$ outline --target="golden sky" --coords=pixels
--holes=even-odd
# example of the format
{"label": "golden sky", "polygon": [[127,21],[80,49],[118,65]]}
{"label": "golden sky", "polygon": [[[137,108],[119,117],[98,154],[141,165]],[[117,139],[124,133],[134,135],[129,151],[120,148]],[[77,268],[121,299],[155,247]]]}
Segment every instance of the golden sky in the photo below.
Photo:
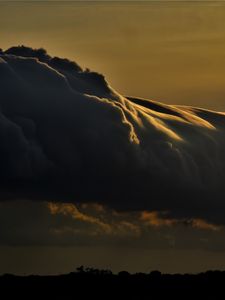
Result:
{"label": "golden sky", "polygon": [[65,3],[61,2],[57,3],[44,2],[39,3],[1,3],[0,16],[0,25],[1,47],[5,48],[18,44],[24,44],[34,47],[45,47],[51,54],[70,58],[77,61],[81,66],[90,68],[104,74],[113,87],[123,94],[159,100],[168,103],[193,105],[225,110],[225,99],[224,95],[225,77],[225,6],[224,2],[192,3],[145,3],[139,4],[135,2],[131,4],[123,3],[93,3],[81,2]]}

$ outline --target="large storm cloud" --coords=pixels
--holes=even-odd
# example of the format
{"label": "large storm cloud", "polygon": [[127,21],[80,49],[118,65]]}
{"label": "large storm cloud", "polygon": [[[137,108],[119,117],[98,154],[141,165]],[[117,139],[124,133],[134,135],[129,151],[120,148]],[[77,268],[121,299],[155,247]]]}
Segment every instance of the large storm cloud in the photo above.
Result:
{"label": "large storm cloud", "polygon": [[192,107],[167,105],[150,100],[122,96],[109,86],[103,75],[83,69],[75,63],[68,60],[49,56],[43,48],[37,50],[25,47],[14,47],[0,53],[0,187],[2,200],[17,199],[31,199],[66,202],[99,202],[114,209],[129,210],[156,210],[166,211],[172,218],[202,218],[218,224],[224,224],[225,220],[225,138],[225,114]]}

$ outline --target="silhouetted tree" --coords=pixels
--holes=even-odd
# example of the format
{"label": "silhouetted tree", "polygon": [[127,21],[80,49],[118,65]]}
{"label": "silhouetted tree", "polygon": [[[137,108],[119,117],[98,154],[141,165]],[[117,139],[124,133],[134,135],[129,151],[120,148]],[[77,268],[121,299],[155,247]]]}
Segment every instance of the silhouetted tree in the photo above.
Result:
{"label": "silhouetted tree", "polygon": [[149,276],[155,280],[157,280],[161,278],[161,272],[156,270],[152,271],[151,271],[149,275]]}
{"label": "silhouetted tree", "polygon": [[123,277],[129,277],[130,275],[130,273],[126,271],[120,271],[118,274],[118,276]]}
{"label": "silhouetted tree", "polygon": [[76,268],[77,272],[80,273],[84,273],[84,266],[82,264],[81,266]]}

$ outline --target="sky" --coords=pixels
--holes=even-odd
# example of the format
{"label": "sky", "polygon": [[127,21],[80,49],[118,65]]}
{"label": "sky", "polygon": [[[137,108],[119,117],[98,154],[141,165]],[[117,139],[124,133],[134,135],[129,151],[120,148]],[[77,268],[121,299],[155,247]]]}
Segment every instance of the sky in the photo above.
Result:
{"label": "sky", "polygon": [[[221,112],[225,111],[224,87],[225,83],[225,6],[222,2],[148,3],[97,2],[59,3],[40,2],[36,3],[4,1],[0,3],[0,47],[4,51],[13,46],[24,45],[34,48],[45,48],[49,55],[74,60],[78,65],[68,66],[65,61],[52,60],[45,54],[40,58],[48,67],[37,61],[19,59],[20,55],[26,57],[24,50],[13,59],[10,52],[1,54],[0,67],[1,88],[0,140],[3,147],[0,151],[0,161],[2,166],[0,196],[0,273],[31,274],[55,274],[73,271],[79,265],[111,269],[116,272],[124,269],[132,272],[157,270],[173,273],[197,272],[225,268],[225,240],[223,192],[224,172],[224,114],[182,107],[178,105],[200,107]],[[152,103],[149,110],[145,103],[137,97],[161,101],[162,105]],[[76,97],[68,89],[68,82]],[[165,192],[160,190],[161,186],[165,188]]]}
{"label": "sky", "polygon": [[197,2],[186,3],[156,3],[128,4],[111,2],[106,4],[102,3],[82,2],[76,3],[54,3],[45,2],[37,3],[15,4],[6,2],[1,4],[0,23],[1,47],[5,49],[13,45],[22,44],[34,47],[44,47],[53,55],[69,58],[79,62],[83,66],[104,74],[112,86],[122,94],[126,95],[144,97],[174,104],[187,104],[201,106],[219,110],[225,110],[224,93],[223,89],[225,78],[224,74],[225,22],[224,16],[225,6],[222,2],[201,3]]}

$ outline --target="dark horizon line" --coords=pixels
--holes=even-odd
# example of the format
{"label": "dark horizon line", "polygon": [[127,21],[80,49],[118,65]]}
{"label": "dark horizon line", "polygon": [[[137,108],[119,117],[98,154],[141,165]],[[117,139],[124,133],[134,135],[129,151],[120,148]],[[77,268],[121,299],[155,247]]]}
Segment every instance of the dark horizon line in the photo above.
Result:
{"label": "dark horizon line", "polygon": [[143,272],[139,271],[135,272],[130,272],[125,270],[117,271],[119,272],[114,272],[110,269],[103,269],[90,267],[86,267],[82,266],[76,268],[75,270],[68,273],[48,274],[25,274],[21,275],[21,274],[6,273],[0,274],[0,279],[5,278],[3,277],[11,278],[9,277],[18,278],[27,278],[31,277],[44,278],[51,278],[72,276],[87,275],[92,275],[96,276],[103,275],[116,277],[125,276],[129,276],[133,277],[138,276],[148,276],[157,277],[157,278],[165,276],[176,277],[176,276],[183,277],[193,277],[213,275],[223,275],[225,278],[225,268],[224,270],[220,269],[212,269],[200,272],[186,272],[182,273],[176,272],[177,273],[162,272],[159,270],[151,270],[148,272]]}
{"label": "dark horizon line", "polygon": [[[138,273],[132,275],[125,271],[120,272],[118,276],[106,271],[105,273],[83,272],[71,273],[62,275],[48,276],[40,276],[36,275],[26,276],[18,276],[8,275],[0,276],[0,283],[1,293],[18,299],[18,295],[26,299],[42,299],[44,294],[46,299],[53,299],[53,297],[65,299],[76,299],[76,296],[82,295],[82,299],[140,299],[151,299],[156,295],[161,300],[161,296],[169,298],[173,295],[173,299],[193,299],[193,295],[201,294],[201,300],[203,296],[213,296],[213,299],[221,299],[221,293],[224,293],[225,271],[210,271],[196,275],[186,274],[162,274],[158,271],[152,271],[150,274]],[[218,294],[219,298],[215,298]]]}

